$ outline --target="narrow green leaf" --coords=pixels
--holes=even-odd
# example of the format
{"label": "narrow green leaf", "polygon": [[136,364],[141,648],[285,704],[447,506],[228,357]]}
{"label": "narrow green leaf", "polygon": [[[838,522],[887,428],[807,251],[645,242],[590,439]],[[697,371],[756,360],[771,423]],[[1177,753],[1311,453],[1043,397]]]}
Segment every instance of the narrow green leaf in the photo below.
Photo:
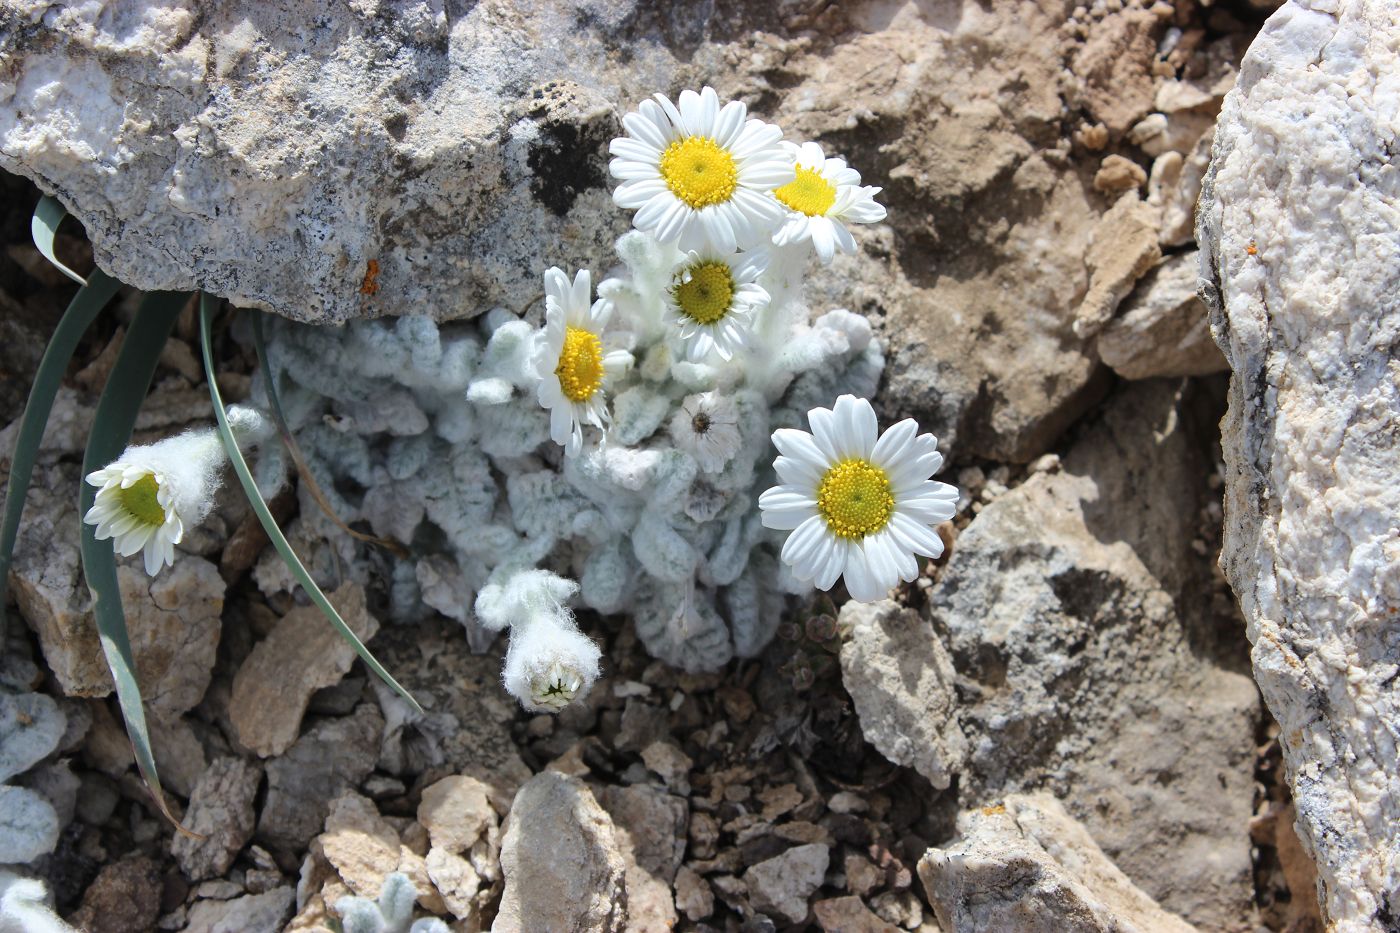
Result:
{"label": "narrow green leaf", "polygon": [[[95,540],[95,528],[81,520],[95,501],[96,489],[84,481],[80,484],[79,507],[83,572],[94,599],[94,610],[101,643],[116,686],[117,697],[139,769],[160,811],[179,828],[179,823],[168,809],[156,768],[121,600],[113,542]],[[96,409],[83,463],[83,476],[116,460],[128,446],[138,413],[151,384],[158,359],[188,294],[160,292],[147,295],[129,328]]]}
{"label": "narrow green leaf", "polygon": [[216,300],[202,293],[200,304],[200,322],[201,344],[206,376],[221,437],[236,474],[254,511],[273,545],[299,583],[339,633],[371,670],[420,714],[424,711],[416,700],[388,673],[346,623],[308,572],[281,531],[259,491],[246,461],[229,427],[225,408],[216,381],[212,353],[211,327]]}
{"label": "narrow green leaf", "polygon": [[41,199],[35,210],[31,225],[32,238],[36,247],[45,258],[58,269],[81,286],[87,284],[85,279],[57,259],[55,254],[54,241],[59,225],[67,214],[66,210],[56,198],[45,194]]}
{"label": "narrow green leaf", "polygon": [[98,269],[74,297],[54,331],[37,370],[23,416],[11,464],[5,502],[3,524],[0,528],[0,647],[5,644],[6,629],[5,604],[9,571],[28,489],[46,425],[64,374],[84,333],[121,284]]}

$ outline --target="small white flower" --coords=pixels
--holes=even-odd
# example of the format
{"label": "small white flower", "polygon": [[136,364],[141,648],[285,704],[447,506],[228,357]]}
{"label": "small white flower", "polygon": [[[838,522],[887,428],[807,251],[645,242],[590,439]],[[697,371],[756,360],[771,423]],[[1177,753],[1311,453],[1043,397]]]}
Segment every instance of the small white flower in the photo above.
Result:
{"label": "small white flower", "polygon": [[[96,540],[113,539],[114,550],[123,557],[144,550],[145,571],[152,576],[174,561],[174,545],[182,541],[185,529],[199,524],[210,511],[226,454],[218,434],[213,428],[187,432],[151,445],[128,447],[116,461],[87,475],[86,482],[99,488],[93,505],[84,516],[84,522],[96,526]],[[270,431],[266,421],[253,409],[237,407],[229,410],[230,426],[240,444],[260,440]]]}
{"label": "small white flower", "polygon": [[504,687],[530,711],[557,712],[589,689],[598,676],[601,653],[598,647],[578,630],[571,613],[564,603],[578,590],[577,584],[548,571],[530,569],[502,572],[478,594],[475,606],[479,621],[490,630],[510,628],[510,641],[503,669]]}
{"label": "small white flower", "polygon": [[604,390],[610,381],[622,373],[631,364],[631,355],[623,350],[606,350],[603,340],[603,333],[613,308],[611,301],[599,299],[591,304],[591,278],[588,270],[578,270],[571,285],[561,269],[554,267],[545,272],[546,302],[546,319],[543,337],[535,351],[534,365],[539,376],[538,397],[540,404],[551,412],[550,431],[552,440],[564,447],[567,456],[575,456],[582,448],[582,423],[586,422],[605,430],[608,420]]}
{"label": "small white flower", "polygon": [[860,185],[860,174],[838,158],[826,158],[819,144],[808,141],[800,146],[790,143],[783,144],[794,157],[796,178],[774,191],[774,196],[786,209],[786,218],[773,237],[773,243],[779,247],[810,240],[823,264],[830,263],[837,248],[846,253],[854,253],[856,245],[846,226],[847,222],[868,223],[878,222],[886,217],[886,208],[872,199],[882,188]]}
{"label": "small white flower", "polygon": [[670,423],[670,434],[677,447],[693,456],[703,472],[718,473],[738,452],[741,445],[741,436],[738,427],[739,411],[734,399],[711,392],[687,396]]}
{"label": "small white flower", "polygon": [[744,103],[732,100],[721,107],[714,89],[707,87],[698,94],[687,89],[679,95],[678,106],[659,93],[622,118],[629,137],[612,140],[610,173],[622,182],[613,193],[617,206],[637,210],[633,224],[663,244],[674,244],[684,252],[708,247],[723,254],[763,242],[782,221],[783,209],[769,193],[794,179],[792,155],[780,145],[782,129],[748,117]]}
{"label": "small white flower", "polygon": [[780,454],[773,465],[782,484],[764,492],[759,500],[764,527],[792,531],[780,554],[797,579],[813,581],[820,590],[828,590],[843,574],[850,597],[863,603],[883,598],[900,580],[913,581],[920,571],[915,555],[938,557],[943,544],[932,526],[952,518],[958,493],[953,486],[928,479],[943,465],[934,436],[917,433],[917,424],[909,418],[894,425],[877,438],[878,423],[869,401],[843,394],[832,409],[814,408],[808,415],[812,433],[791,429],[777,430],[772,436]]}
{"label": "small white flower", "polygon": [[674,272],[671,286],[666,295],[665,322],[678,330],[689,360],[699,363],[713,350],[726,361],[746,345],[756,317],[769,303],[769,293],[755,282],[767,266],[769,255],[766,249],[726,255],[691,251]]}

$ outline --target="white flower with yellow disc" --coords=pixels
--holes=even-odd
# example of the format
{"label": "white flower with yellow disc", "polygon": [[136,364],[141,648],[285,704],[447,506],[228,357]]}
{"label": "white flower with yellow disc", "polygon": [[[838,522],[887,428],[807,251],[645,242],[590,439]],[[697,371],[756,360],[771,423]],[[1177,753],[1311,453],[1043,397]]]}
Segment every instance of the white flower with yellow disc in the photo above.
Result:
{"label": "white flower with yellow disc", "polygon": [[589,270],[578,270],[571,284],[561,268],[553,267],[545,272],[546,319],[543,337],[535,352],[534,364],[539,377],[538,398],[541,405],[550,411],[550,435],[554,441],[564,447],[567,456],[575,456],[582,449],[582,426],[585,421],[603,430],[608,422],[605,394],[607,384],[626,370],[633,358],[626,350],[605,348],[603,334],[614,307],[606,298],[591,302],[591,278]]}
{"label": "white flower with yellow disc", "polygon": [[[123,557],[144,551],[144,567],[150,577],[174,562],[174,545],[180,543],[187,528],[197,526],[210,512],[227,454],[216,430],[201,428],[148,445],[128,447],[114,462],[85,476],[87,483],[98,488],[93,505],[84,516],[84,522],[96,526],[96,540],[113,539],[114,550]],[[265,439],[271,427],[257,410],[236,405],[228,410],[230,428],[240,446]]]}
{"label": "white flower with yellow disc", "polygon": [[782,428],[772,435],[780,454],[774,465],[782,485],[766,490],[759,499],[764,527],[791,531],[780,554],[798,580],[809,581],[826,591],[843,575],[851,598],[864,602],[879,600],[899,581],[913,581],[920,571],[915,555],[938,557],[944,547],[933,526],[954,516],[957,489],[929,479],[943,465],[934,436],[917,433],[917,424],[909,418],[894,425],[877,438],[878,424],[869,401],[843,394],[832,409],[817,408],[808,413],[812,433]]}
{"label": "white flower with yellow disc", "polygon": [[721,107],[714,89],[707,87],[698,94],[689,90],[681,92],[677,105],[659,93],[622,118],[628,137],[611,141],[610,173],[622,182],[613,193],[617,206],[637,210],[633,224],[663,244],[674,244],[683,251],[710,249],[723,254],[765,242],[783,219],[783,207],[772,199],[771,191],[794,180],[793,155],[781,144],[782,130],[776,126],[748,117],[744,103],[732,100]]}
{"label": "white flower with yellow disc", "polygon": [[795,160],[795,179],[773,191],[773,197],[787,210],[785,219],[773,238],[774,244],[781,247],[810,240],[822,264],[829,264],[837,249],[853,254],[857,245],[846,225],[850,223],[874,223],[886,218],[886,208],[872,199],[883,189],[873,186],[862,186],[859,172],[848,167],[843,159],[826,157],[819,144],[809,141],[800,146],[790,143],[782,143]]}
{"label": "white flower with yellow disc", "polygon": [[690,361],[703,361],[712,350],[727,362],[746,345],[756,317],[769,302],[769,294],[756,280],[768,266],[769,256],[767,249],[724,255],[691,251],[676,269],[666,296],[665,322],[675,328]]}

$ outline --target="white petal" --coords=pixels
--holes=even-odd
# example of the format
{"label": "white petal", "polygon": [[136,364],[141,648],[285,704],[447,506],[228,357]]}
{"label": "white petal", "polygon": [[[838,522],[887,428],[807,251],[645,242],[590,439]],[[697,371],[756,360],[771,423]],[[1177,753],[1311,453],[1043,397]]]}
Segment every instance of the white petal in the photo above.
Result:
{"label": "white petal", "polygon": [[912,419],[904,419],[888,428],[880,437],[871,452],[870,457],[871,462],[888,473],[896,464],[900,463],[905,452],[918,430],[917,423]]}
{"label": "white petal", "polygon": [[890,529],[897,534],[904,546],[915,553],[935,558],[941,555],[943,550],[942,540],[934,529],[925,525],[903,512],[898,506],[890,521]]}
{"label": "white petal", "polygon": [[815,571],[809,560],[820,545],[820,538],[831,535],[821,517],[814,516],[801,523],[785,541],[781,551],[781,559],[805,579],[810,579]]}
{"label": "white petal", "polygon": [[837,399],[834,409],[834,415],[847,446],[842,457],[857,457],[869,460],[877,440],[878,424],[873,408],[868,400],[850,395],[842,395]]}

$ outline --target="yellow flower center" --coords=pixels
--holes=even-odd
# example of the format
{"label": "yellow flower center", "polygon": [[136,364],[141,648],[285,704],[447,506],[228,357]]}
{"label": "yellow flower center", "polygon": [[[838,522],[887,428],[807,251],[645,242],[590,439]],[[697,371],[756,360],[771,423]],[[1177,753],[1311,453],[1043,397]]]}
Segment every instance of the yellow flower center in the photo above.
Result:
{"label": "yellow flower center", "polygon": [[662,154],[659,166],[661,174],[672,193],[680,200],[695,210],[730,200],[738,184],[738,170],[733,156],[709,137],[692,136],[672,142]]}
{"label": "yellow flower center", "polygon": [[859,539],[879,531],[888,523],[894,509],[894,501],[889,480],[884,471],[863,459],[853,458],[840,461],[826,471],[820,483],[817,496],[817,509],[834,535],[846,539]]}
{"label": "yellow flower center", "polygon": [[603,356],[601,342],[597,335],[581,328],[567,327],[563,347],[555,369],[563,394],[573,402],[586,402],[601,386],[604,373],[602,360]]}
{"label": "yellow flower center", "polygon": [[725,262],[716,260],[693,263],[677,275],[672,294],[681,313],[698,323],[708,325],[719,321],[730,309],[735,289],[735,285],[731,269]]}
{"label": "yellow flower center", "polygon": [[795,180],[776,189],[774,193],[778,200],[791,209],[810,216],[824,216],[834,204],[836,199],[837,189],[816,170],[797,165]]}
{"label": "yellow flower center", "polygon": [[144,524],[158,526],[163,525],[165,521],[165,511],[158,500],[159,485],[153,475],[147,474],[131,486],[120,489],[118,493],[123,509]]}

